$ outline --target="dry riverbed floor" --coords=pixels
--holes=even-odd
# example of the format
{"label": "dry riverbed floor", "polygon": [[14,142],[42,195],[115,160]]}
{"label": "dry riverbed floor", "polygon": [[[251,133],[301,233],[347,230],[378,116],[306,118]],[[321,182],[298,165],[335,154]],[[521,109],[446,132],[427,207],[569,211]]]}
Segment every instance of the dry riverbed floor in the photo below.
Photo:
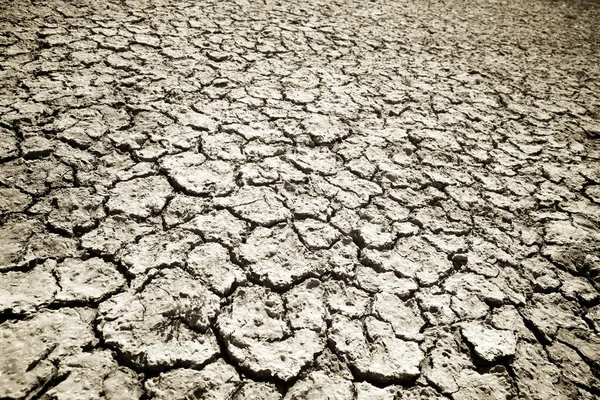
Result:
{"label": "dry riverbed floor", "polygon": [[600,5],[597,1],[385,0],[361,1],[220,1],[0,0],[0,399],[337,399],[341,400],[412,399],[599,399],[600,393]]}

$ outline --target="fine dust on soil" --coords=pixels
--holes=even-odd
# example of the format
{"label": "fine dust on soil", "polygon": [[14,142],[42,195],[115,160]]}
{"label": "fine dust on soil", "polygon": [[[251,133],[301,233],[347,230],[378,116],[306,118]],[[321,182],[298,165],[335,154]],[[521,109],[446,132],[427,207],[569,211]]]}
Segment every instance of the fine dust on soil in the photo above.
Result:
{"label": "fine dust on soil", "polygon": [[600,391],[600,3],[587,1],[393,0],[214,1],[0,0],[0,399],[337,399],[341,400],[412,399],[599,399]]}

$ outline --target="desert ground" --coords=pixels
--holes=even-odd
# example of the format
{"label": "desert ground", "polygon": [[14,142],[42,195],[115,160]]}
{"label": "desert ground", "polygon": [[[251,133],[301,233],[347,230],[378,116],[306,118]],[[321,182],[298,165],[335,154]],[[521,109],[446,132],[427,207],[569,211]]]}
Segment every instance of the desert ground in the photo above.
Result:
{"label": "desert ground", "polygon": [[600,399],[600,2],[592,0],[373,0],[369,1],[133,0],[0,0],[0,399],[113,400],[183,399],[492,400]]}

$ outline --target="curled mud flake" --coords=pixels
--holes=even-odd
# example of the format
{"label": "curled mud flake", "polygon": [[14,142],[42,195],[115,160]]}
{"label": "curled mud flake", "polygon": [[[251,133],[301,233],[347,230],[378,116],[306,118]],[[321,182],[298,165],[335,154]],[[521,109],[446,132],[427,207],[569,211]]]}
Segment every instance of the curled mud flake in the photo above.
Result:
{"label": "curled mud flake", "polygon": [[108,399],[112,400],[139,399],[143,393],[140,377],[131,370],[120,366],[113,358],[111,352],[106,350],[99,350],[89,353],[81,353],[67,357],[59,364],[58,375],[66,378],[43,394],[49,398],[60,400],[82,400],[94,398],[98,398],[103,395]]}
{"label": "curled mud flake", "polygon": [[282,396],[275,385],[270,383],[263,382],[245,381],[235,394],[232,399],[235,400],[244,400],[248,399],[257,400],[281,400]]}
{"label": "curled mud flake", "polygon": [[0,164],[0,183],[8,187],[17,188],[24,192],[34,196],[38,196],[46,194],[50,188],[57,188],[73,186],[73,172],[71,168],[53,158],[47,158],[28,161],[22,159],[18,159]]}
{"label": "curled mud flake", "polygon": [[164,400],[190,398],[201,398],[224,399],[229,398],[236,390],[240,383],[240,379],[234,367],[220,359],[200,370],[188,369],[175,369],[167,372],[163,372],[159,375],[148,380],[145,384],[146,391],[152,398]]}
{"label": "curled mud flake", "polygon": [[116,265],[106,262],[99,258],[91,258],[84,261],[76,258],[68,258],[54,266],[54,271],[57,277],[60,289],[55,298],[57,302],[91,302],[100,300],[110,294],[115,292],[126,284],[125,278],[118,271]]}
{"label": "curled mud flake", "polygon": [[294,225],[303,241],[309,249],[316,250],[330,248],[341,236],[340,232],[329,224],[312,219],[303,219],[305,220],[296,221]]}
{"label": "curled mud flake", "polygon": [[0,188],[0,214],[4,214],[20,212],[24,211],[32,202],[32,197],[29,195],[20,191],[21,190],[10,188]]}
{"label": "curled mud flake", "polygon": [[188,274],[178,269],[171,269],[156,277],[137,294],[132,290],[118,295],[101,304],[98,328],[107,344],[118,351],[130,363],[138,368],[153,370],[168,367],[200,367],[219,353],[217,341],[209,326],[219,311],[219,298]]}
{"label": "curled mud flake", "polygon": [[220,334],[225,341],[228,354],[244,369],[259,377],[270,378],[277,378],[284,381],[289,381],[298,375],[302,369],[313,362],[314,358],[325,346],[324,339],[315,331],[303,328],[297,329],[291,329],[286,320],[286,312],[283,301],[279,295],[264,288],[252,286],[239,288],[234,294],[233,303],[222,311],[218,318],[218,325]]}
{"label": "curled mud flake", "polygon": [[161,162],[161,166],[172,180],[176,188],[181,190],[188,194],[203,196],[209,195],[214,196],[219,196],[227,194],[233,191],[236,187],[235,183],[233,166],[225,161],[215,160],[207,161],[205,156],[200,154],[189,152],[176,155],[164,157]]}
{"label": "curled mud flake", "polygon": [[516,339],[513,332],[506,330],[499,330],[490,328],[478,323],[467,323],[462,326],[461,332],[464,338],[473,348],[476,355],[485,361],[491,363],[510,357],[514,356],[516,349]]}
{"label": "curled mud flake", "polygon": [[308,251],[302,244],[294,231],[286,226],[279,226],[272,228],[266,228],[260,227],[254,230],[245,243],[240,246],[238,252],[240,259],[247,264],[252,275],[262,282],[270,286],[278,288],[286,288],[310,275],[316,275],[327,267],[323,258]]}
{"label": "curled mud flake", "polygon": [[29,137],[24,140],[20,143],[21,150],[23,158],[28,159],[44,158],[51,154],[54,150],[55,146],[55,142],[40,136],[41,137]]}
{"label": "curled mud flake", "polygon": [[549,359],[554,363],[561,366],[561,373],[563,377],[576,385],[581,386],[587,389],[596,392],[600,389],[600,380],[594,376],[592,370],[582,357],[578,354],[576,350],[563,343],[557,341],[547,348]]}
{"label": "curled mud flake", "polygon": [[372,319],[366,323],[370,338],[368,340],[361,321],[338,316],[333,321],[328,333],[337,354],[344,358],[364,380],[380,383],[406,382],[416,379],[420,374],[420,364],[424,357],[423,353],[415,342],[411,342],[396,338],[390,326],[383,322]]}
{"label": "curled mud flake", "polygon": [[285,206],[282,201],[283,199],[271,189],[267,187],[262,187],[244,186],[239,191],[232,195],[227,197],[215,199],[215,204],[229,208],[234,215],[259,225],[268,227],[287,220],[291,217],[291,213]]}
{"label": "curled mud flake", "polygon": [[172,194],[172,189],[167,179],[161,176],[153,176],[145,178],[136,178],[129,181],[118,183],[111,192],[107,205],[109,212],[144,218],[161,211],[165,204],[167,199]]}
{"label": "curled mud flake", "polygon": [[150,219],[145,222],[138,222],[119,215],[110,216],[101,222],[98,227],[82,236],[81,241],[81,245],[86,249],[103,254],[115,254],[120,248],[129,243],[134,242],[137,238],[148,234],[157,229],[159,225],[157,220]]}
{"label": "curled mud flake", "polygon": [[410,278],[415,278],[422,284],[430,285],[438,281],[440,277],[448,273],[453,267],[452,262],[448,259],[447,255],[438,250],[421,237],[411,237],[407,238],[400,238],[396,243],[393,249],[383,251],[372,249],[366,249],[363,253],[363,262],[365,263],[387,271],[393,271],[403,276]]}
{"label": "curled mud flake", "polygon": [[78,231],[90,229],[100,219],[104,217],[104,211],[102,203],[105,197],[93,193],[93,191],[87,188],[70,188],[66,189],[59,189],[52,192],[49,197],[53,207],[48,216],[48,222],[53,228],[67,232],[71,234]]}
{"label": "curled mud flake", "polygon": [[200,238],[194,234],[187,231],[177,229],[173,229],[166,232],[161,232],[142,237],[139,241],[127,244],[123,249],[118,252],[117,257],[127,268],[130,273],[137,276],[145,273],[151,269],[174,266],[183,266],[186,260],[186,256],[194,244],[200,242]]}
{"label": "curled mud flake", "polygon": [[237,218],[226,210],[214,210],[206,214],[197,215],[188,222],[182,225],[182,228],[187,229],[198,234],[207,241],[216,241],[225,246],[230,247],[238,246],[242,241],[247,231],[247,223]]}
{"label": "curled mud flake", "polygon": [[358,229],[354,232],[359,245],[369,248],[380,249],[389,248],[393,246],[396,238],[395,234],[389,226],[384,226],[381,224],[366,222],[362,221],[359,225]]}
{"label": "curled mud flake", "polygon": [[225,295],[230,292],[233,287],[242,284],[246,282],[246,277],[244,271],[238,266],[231,262],[229,252],[226,248],[217,243],[206,243],[195,247],[189,254],[187,260],[187,269],[195,276],[207,284],[212,289],[220,295]]}
{"label": "curled mud flake", "polygon": [[18,141],[16,135],[10,131],[4,128],[0,128],[0,160],[8,158],[17,156],[19,152]]}
{"label": "curled mud flake", "polygon": [[53,266],[57,263],[53,261],[47,261],[42,265],[36,266],[33,270],[26,272],[15,271],[7,272],[1,275],[0,284],[0,314],[8,313],[17,315],[26,314],[36,310],[40,306],[50,304],[59,289],[55,278],[52,273]]}
{"label": "curled mud flake", "polygon": [[559,328],[573,329],[574,328],[584,328],[588,325],[578,316],[582,313],[581,308],[575,303],[567,300],[558,293],[544,294],[539,294],[535,293],[530,301],[521,311],[523,318],[532,325],[534,329],[542,335],[545,340],[550,341],[554,338]]}
{"label": "curled mud flake", "polygon": [[83,347],[96,345],[97,341],[92,330],[93,311],[85,308],[68,308],[59,310],[49,310],[36,314],[32,319],[5,322],[0,325],[0,351],[1,355],[0,364],[0,396],[4,398],[24,398],[29,394],[35,394],[59,374],[55,366],[67,357],[81,353]]}
{"label": "curled mud flake", "polygon": [[418,289],[418,286],[414,280],[407,278],[400,278],[392,272],[386,272],[380,273],[369,267],[361,266],[357,266],[356,273],[357,286],[372,293],[384,292],[382,293],[390,293],[398,296],[401,298],[405,298]]}
{"label": "curled mud flake", "polygon": [[298,400],[314,398],[348,400],[354,399],[354,392],[352,382],[337,376],[327,374],[320,371],[310,372],[307,377],[296,382],[287,392],[283,400]]}
{"label": "curled mud flake", "polygon": [[389,323],[398,337],[409,340],[423,340],[421,330],[425,324],[419,308],[414,300],[403,301],[394,294],[386,293],[380,293],[375,295],[373,306],[374,315],[378,318]]}

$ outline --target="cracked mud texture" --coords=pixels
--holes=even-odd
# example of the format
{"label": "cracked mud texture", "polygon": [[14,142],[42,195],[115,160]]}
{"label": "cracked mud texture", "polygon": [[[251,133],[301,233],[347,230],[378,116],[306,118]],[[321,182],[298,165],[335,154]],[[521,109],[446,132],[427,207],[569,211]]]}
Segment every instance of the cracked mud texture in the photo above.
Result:
{"label": "cracked mud texture", "polygon": [[600,3],[589,0],[544,0],[500,2],[487,0],[371,1],[120,1],[0,0],[0,365],[0,399],[208,399],[339,400],[600,399]]}

